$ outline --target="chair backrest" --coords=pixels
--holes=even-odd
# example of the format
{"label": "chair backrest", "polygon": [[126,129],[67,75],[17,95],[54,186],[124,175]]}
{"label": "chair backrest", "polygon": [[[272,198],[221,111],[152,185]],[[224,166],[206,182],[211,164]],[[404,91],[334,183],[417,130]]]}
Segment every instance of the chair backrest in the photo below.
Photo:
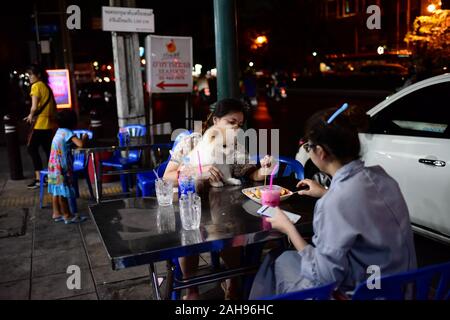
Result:
{"label": "chair backrest", "polygon": [[78,136],[77,137],[77,138],[82,139],[82,137],[84,134],[88,135],[89,140],[93,139],[93,132],[89,130],[81,129],[76,129],[78,130],[73,130],[74,135]]}
{"label": "chair backrest", "polygon": [[[123,128],[127,130],[128,133],[131,138],[140,137],[145,137],[146,133],[146,128],[144,125],[132,124],[130,125],[125,125]],[[142,150],[130,150],[128,153],[128,159],[132,161],[138,161],[142,153]],[[120,134],[119,132],[118,137],[118,139]]]}
{"label": "chair backrest", "polygon": [[[297,160],[296,159],[284,156],[279,156],[277,160],[275,157],[275,161],[280,162],[278,163],[282,164],[279,169],[277,174],[275,175],[278,177],[285,177],[290,176],[293,172],[295,175],[296,179],[300,180],[304,179],[304,168],[302,164]],[[251,160],[259,162],[260,158],[257,154],[256,156],[251,156],[250,158]],[[283,169],[282,167],[284,167],[284,171]]]}
{"label": "chair backrest", "polygon": [[[295,175],[296,179],[301,180],[305,179],[304,178],[304,168],[302,164],[300,162],[293,158],[283,156],[279,156],[278,161],[283,164],[285,164],[285,168],[283,172],[282,177],[290,176],[293,172]],[[278,175],[279,177],[279,172]]]}
{"label": "chair backrest", "polygon": [[262,298],[259,300],[331,300],[333,292],[336,286],[335,282],[318,287],[317,287],[294,292],[288,293],[267,297]]}
{"label": "chair backrest", "polygon": [[144,137],[146,134],[146,127],[143,125],[127,125],[123,127],[129,132],[130,137]]}
{"label": "chair backrest", "polygon": [[[87,160],[86,153],[84,152],[77,152],[76,149],[73,156],[74,160],[74,166],[78,167],[82,167],[84,168],[87,164]],[[82,137],[85,133],[87,135],[89,140],[93,140],[93,132],[89,130],[81,129],[77,129],[79,130],[73,130],[74,135],[78,137],[76,138],[82,139]]]}
{"label": "chair backrest", "polygon": [[[421,300],[450,300],[450,262],[447,263],[430,266],[415,270],[386,276],[380,278],[380,288],[369,289],[366,282],[359,284],[352,297],[353,300],[404,300],[408,299]],[[437,282],[433,286],[433,279]]]}

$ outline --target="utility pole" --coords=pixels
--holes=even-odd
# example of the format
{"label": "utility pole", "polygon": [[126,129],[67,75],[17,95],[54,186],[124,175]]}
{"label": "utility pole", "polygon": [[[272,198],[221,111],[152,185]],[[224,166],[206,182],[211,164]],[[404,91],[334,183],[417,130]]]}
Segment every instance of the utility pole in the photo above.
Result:
{"label": "utility pole", "polygon": [[236,9],[235,0],[214,0],[214,13],[215,35],[216,56],[217,76],[217,94],[218,100],[226,98],[239,98],[239,87],[237,41],[236,37],[237,29]]}
{"label": "utility pole", "polygon": [[[140,66],[139,45],[139,40],[138,33],[126,33],[112,32],[112,42],[114,59],[115,79],[117,103],[117,109],[119,125],[121,127],[127,124],[140,124],[145,125],[145,115],[143,89],[142,75]],[[121,7],[136,7],[136,0],[110,0],[110,6]]]}
{"label": "utility pole", "polygon": [[79,109],[77,96],[77,92],[74,74],[74,67],[72,50],[71,41],[68,29],[66,25],[66,11],[67,9],[66,0],[62,0],[58,1],[59,4],[61,36],[62,36],[63,53],[65,69],[69,69],[69,74],[71,87],[70,89],[72,93],[71,95],[72,99],[72,104],[74,109],[77,114],[79,113]]}
{"label": "utility pole", "polygon": [[400,42],[400,0],[397,0],[396,3],[396,48],[397,52],[399,50]]}

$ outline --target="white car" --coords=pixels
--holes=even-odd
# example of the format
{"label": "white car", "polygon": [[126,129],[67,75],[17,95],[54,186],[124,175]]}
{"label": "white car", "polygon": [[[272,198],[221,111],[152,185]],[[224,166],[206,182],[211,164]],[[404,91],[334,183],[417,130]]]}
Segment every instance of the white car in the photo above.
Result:
{"label": "white car", "polygon": [[[367,112],[370,117],[370,127],[367,133],[360,134],[362,157],[367,166],[380,165],[398,182],[407,203],[411,219],[413,230],[418,233],[450,244],[450,74],[443,74],[414,84],[390,96]],[[306,160],[304,154],[300,151],[297,157],[305,166]]]}

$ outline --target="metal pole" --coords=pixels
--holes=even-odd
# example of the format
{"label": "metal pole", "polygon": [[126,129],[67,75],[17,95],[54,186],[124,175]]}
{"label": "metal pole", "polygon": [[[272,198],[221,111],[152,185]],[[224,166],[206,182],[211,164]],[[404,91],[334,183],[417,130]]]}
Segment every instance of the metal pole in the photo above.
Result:
{"label": "metal pole", "polygon": [[218,100],[226,98],[239,98],[238,60],[237,43],[236,35],[237,31],[236,9],[235,0],[214,0],[215,37],[216,53],[217,79],[217,96]]}
{"label": "metal pole", "polygon": [[64,62],[65,68],[69,70],[70,83],[71,87],[71,97],[73,108],[78,115],[79,113],[76,84],[74,74],[74,66],[73,59],[71,42],[68,29],[67,30],[65,15],[67,6],[65,0],[59,1],[60,21],[61,34],[63,46],[63,50]]}
{"label": "metal pole", "polygon": [[4,127],[5,137],[7,149],[10,172],[10,178],[13,180],[19,180],[24,179],[21,155],[20,151],[20,147],[17,129],[17,124],[14,118],[8,114],[3,117],[4,123]]}
{"label": "metal pole", "polygon": [[149,266],[149,271],[151,278],[151,283],[153,287],[156,300],[162,300],[159,288],[158,278],[156,273],[156,269],[153,263],[152,262]]}
{"label": "metal pole", "polygon": [[38,63],[40,64],[42,59],[41,56],[40,38],[39,31],[38,15],[37,4],[35,4],[34,7],[34,14],[33,12],[35,26],[36,38],[36,43],[37,53]]}
{"label": "metal pole", "polygon": [[93,150],[91,153],[92,168],[93,170],[94,181],[96,202],[99,203],[100,203],[101,199],[100,188],[101,181],[99,181],[97,170],[97,168],[95,158],[95,153]]}
{"label": "metal pole", "polygon": [[400,34],[400,0],[397,0],[396,17],[396,50],[399,50]]}
{"label": "metal pole", "polygon": [[190,125],[190,117],[189,102],[187,97],[185,95],[185,125],[186,129],[191,130]]}

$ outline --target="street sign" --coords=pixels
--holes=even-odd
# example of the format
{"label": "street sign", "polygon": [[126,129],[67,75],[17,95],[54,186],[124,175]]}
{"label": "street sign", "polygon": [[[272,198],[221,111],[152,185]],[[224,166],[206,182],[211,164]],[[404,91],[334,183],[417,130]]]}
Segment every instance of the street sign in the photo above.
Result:
{"label": "street sign", "polygon": [[152,9],[133,8],[121,7],[104,7],[102,9],[102,17],[103,31],[126,32],[143,32],[150,33],[154,32],[154,15]]}
{"label": "street sign", "polygon": [[150,93],[187,93],[192,92],[193,81],[192,76],[193,55],[192,50],[192,37],[186,37],[155,36],[151,35],[146,37],[146,46],[147,88]]}
{"label": "street sign", "polygon": [[49,77],[48,81],[54,95],[58,109],[71,108],[71,91],[69,75],[69,69],[54,69],[52,70],[46,70]]}

